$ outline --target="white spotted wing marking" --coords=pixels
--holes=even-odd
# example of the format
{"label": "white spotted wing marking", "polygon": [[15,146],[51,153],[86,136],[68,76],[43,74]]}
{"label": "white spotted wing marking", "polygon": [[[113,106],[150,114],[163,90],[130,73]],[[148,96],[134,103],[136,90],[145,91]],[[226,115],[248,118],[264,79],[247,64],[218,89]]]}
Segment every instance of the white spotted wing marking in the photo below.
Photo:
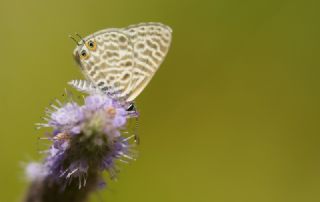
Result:
{"label": "white spotted wing marking", "polygon": [[93,39],[96,41],[97,46],[96,50],[90,52],[90,57],[85,60],[80,60],[77,56],[78,49],[84,49],[83,45],[75,49],[74,54],[79,63],[86,78],[93,84],[95,88],[99,89],[103,92],[109,92],[116,93],[119,98],[123,98],[127,101],[133,101],[141,92],[146,86],[153,76],[163,61],[169,49],[171,41],[171,29],[168,27],[159,23],[141,23],[143,24],[134,25],[121,29],[108,29],[97,32],[84,38],[84,42]]}

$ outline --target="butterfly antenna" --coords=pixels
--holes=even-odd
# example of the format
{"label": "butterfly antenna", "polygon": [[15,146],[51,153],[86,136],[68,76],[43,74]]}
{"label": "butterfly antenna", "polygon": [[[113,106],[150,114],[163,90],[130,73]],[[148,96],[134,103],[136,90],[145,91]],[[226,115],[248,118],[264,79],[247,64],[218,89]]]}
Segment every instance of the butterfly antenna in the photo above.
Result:
{"label": "butterfly antenna", "polygon": [[140,143],[140,139],[138,133],[139,123],[139,119],[137,106],[133,103],[134,105],[135,121],[135,124],[134,133],[135,142],[138,146]]}
{"label": "butterfly antenna", "polygon": [[75,33],[81,40],[84,44],[85,42],[85,40],[81,37],[82,36],[77,33]]}
{"label": "butterfly antenna", "polygon": [[69,37],[70,38],[78,45],[80,45],[76,39],[70,34]]}

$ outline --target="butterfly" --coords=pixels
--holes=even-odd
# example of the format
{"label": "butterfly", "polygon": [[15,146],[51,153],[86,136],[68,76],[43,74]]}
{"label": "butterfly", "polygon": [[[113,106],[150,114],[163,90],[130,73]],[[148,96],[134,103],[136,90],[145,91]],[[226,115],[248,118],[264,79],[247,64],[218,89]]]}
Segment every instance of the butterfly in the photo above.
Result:
{"label": "butterfly", "polygon": [[160,66],[167,54],[171,43],[172,35],[172,31],[170,27],[160,23],[141,23],[123,28],[111,28],[98,31],[83,38],[77,34],[81,41],[76,41],[72,36],[71,38],[78,44],[72,53],[75,60],[80,67],[82,72],[86,79],[85,81],[81,80],[74,80],[68,83],[80,91],[85,92],[89,92],[95,90],[126,101],[130,103],[140,94],[150,81]]}

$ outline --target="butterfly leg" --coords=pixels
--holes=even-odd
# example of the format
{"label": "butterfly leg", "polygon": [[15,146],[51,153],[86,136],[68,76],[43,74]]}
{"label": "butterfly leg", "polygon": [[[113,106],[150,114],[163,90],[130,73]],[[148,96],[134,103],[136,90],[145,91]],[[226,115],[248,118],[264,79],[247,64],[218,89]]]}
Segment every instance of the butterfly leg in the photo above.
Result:
{"label": "butterfly leg", "polygon": [[130,117],[135,118],[135,126],[133,134],[135,139],[135,141],[138,145],[140,143],[140,139],[138,135],[139,119],[139,115],[135,104],[132,101],[132,104],[131,102],[127,108],[127,112],[129,116]]}
{"label": "butterfly leg", "polygon": [[98,90],[94,85],[94,84],[88,81],[84,80],[73,80],[69,82],[68,83],[68,84],[75,88],[77,90],[81,92],[82,92],[90,94],[98,92]]}
{"label": "butterfly leg", "polygon": [[139,119],[140,118],[136,117],[136,124],[134,133],[135,137],[135,141],[138,146],[140,143],[140,138],[138,134]]}

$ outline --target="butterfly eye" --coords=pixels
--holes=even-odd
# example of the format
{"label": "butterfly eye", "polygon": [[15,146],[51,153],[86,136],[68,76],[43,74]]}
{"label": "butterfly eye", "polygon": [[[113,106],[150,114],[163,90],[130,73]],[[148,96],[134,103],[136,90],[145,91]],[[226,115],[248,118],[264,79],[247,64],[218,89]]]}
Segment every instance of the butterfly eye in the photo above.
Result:
{"label": "butterfly eye", "polygon": [[86,44],[87,48],[93,51],[97,50],[96,49],[96,42],[92,40],[90,40],[86,42]]}
{"label": "butterfly eye", "polygon": [[89,55],[86,50],[82,50],[80,53],[80,58],[83,59],[88,59],[89,57]]}

